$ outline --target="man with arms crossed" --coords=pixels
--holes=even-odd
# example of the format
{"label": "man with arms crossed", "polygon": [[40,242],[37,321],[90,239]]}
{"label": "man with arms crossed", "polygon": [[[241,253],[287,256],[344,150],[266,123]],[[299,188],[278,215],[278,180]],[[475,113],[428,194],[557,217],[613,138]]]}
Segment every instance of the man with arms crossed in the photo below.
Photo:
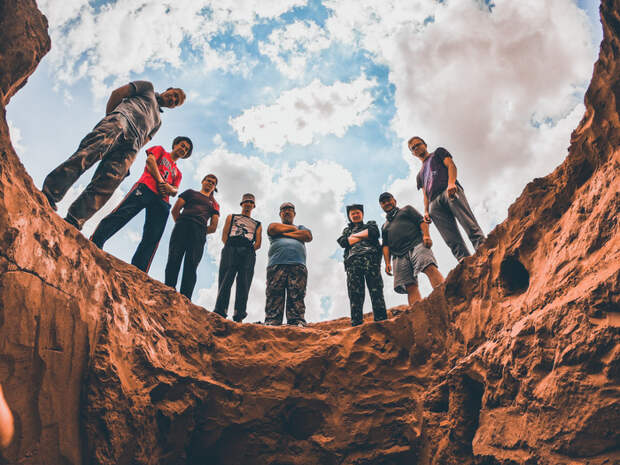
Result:
{"label": "man with arms crossed", "polygon": [[304,301],[306,290],[307,281],[306,256],[305,243],[312,241],[312,234],[310,230],[301,225],[296,226],[292,223],[296,215],[294,204],[285,201],[280,207],[280,213],[281,223],[271,223],[267,230],[270,242],[268,257],[265,317],[265,325],[282,325],[286,293],[286,309],[287,325],[306,326]]}
{"label": "man with arms crossed", "polygon": [[391,193],[385,192],[379,196],[380,207],[386,212],[386,221],[382,227],[383,254],[385,261],[385,272],[391,276],[394,269],[394,288],[397,293],[408,295],[408,302],[410,306],[421,300],[418,284],[418,275],[421,271],[427,275],[433,288],[439,286],[443,281],[443,277],[438,270],[435,258],[431,250],[432,242],[429,233],[429,228],[422,215],[410,205],[400,208],[396,206],[396,201]]}
{"label": "man with arms crossed", "polygon": [[170,88],[160,94],[154,92],[152,83],[145,81],[134,81],[113,91],[106,106],[106,115],[82,141],[74,154],[50,173],[45,179],[42,189],[52,208],[56,211],[56,205],[83,173],[96,163],[100,161],[91,181],[86,188],[70,206],[65,220],[80,230],[85,222],[107,202],[113,193],[127,175],[139,149],[150,141],[161,125],[160,113],[164,107],[171,108],[182,105],[185,100],[185,93],[179,88]]}
{"label": "man with arms crossed", "polygon": [[236,290],[233,320],[240,323],[247,315],[246,311],[248,295],[253,277],[256,258],[255,251],[260,248],[262,237],[262,223],[250,217],[255,205],[255,196],[249,193],[243,195],[241,202],[241,214],[232,214],[227,216],[222,234],[222,240],[225,244],[221,253],[218,284],[218,293],[214,311],[226,319],[232,284],[236,277]]}
{"label": "man with arms crossed", "polygon": [[127,195],[114,211],[104,218],[97,227],[90,239],[99,247],[103,248],[104,243],[124,226],[142,210],[146,209],[145,221],[142,238],[131,261],[133,265],[145,272],[149,270],[152,260],[164,231],[170,210],[169,196],[176,196],[182,175],[176,164],[179,158],[190,158],[193,146],[191,140],[184,136],[178,136],[173,140],[171,153],[166,152],[162,146],[155,146],[146,150],[147,156],[146,166],[143,174]]}
{"label": "man with arms crossed", "polygon": [[383,281],[381,275],[381,247],[378,240],[380,235],[379,230],[375,221],[363,222],[364,217],[363,204],[354,204],[346,207],[349,223],[337,240],[338,244],[344,248],[344,264],[347,277],[347,288],[350,302],[351,318],[352,327],[363,323],[363,307],[365,296],[365,290],[366,284],[371,298],[374,321],[381,321],[387,319],[386,307],[383,292]]}
{"label": "man with arms crossed", "polygon": [[439,147],[432,153],[427,152],[427,146],[422,138],[415,136],[408,141],[408,146],[413,155],[422,161],[422,167],[417,176],[417,188],[423,190],[425,211],[425,219],[428,221],[432,220],[455,257],[460,262],[470,254],[457,227],[456,220],[460,223],[466,232],[475,250],[481,245],[485,237],[472,212],[460,183],[457,180],[457,170],[451,155],[446,149]]}

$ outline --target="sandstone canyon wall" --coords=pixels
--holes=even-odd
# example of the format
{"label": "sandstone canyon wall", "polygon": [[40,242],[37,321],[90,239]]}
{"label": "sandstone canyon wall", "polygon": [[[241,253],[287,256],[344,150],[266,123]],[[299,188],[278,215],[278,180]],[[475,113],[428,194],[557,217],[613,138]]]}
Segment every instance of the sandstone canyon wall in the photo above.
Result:
{"label": "sandstone canyon wall", "polygon": [[97,248],[50,210],[11,146],[5,115],[5,107],[50,47],[47,24],[33,0],[0,0],[0,379],[16,418],[16,438],[0,459],[0,463],[38,465],[189,464],[352,465],[535,464],[608,465],[620,463],[620,242],[618,216],[620,201],[620,69],[620,0],[604,1],[601,8],[604,38],[586,99],[586,114],[571,139],[568,157],[551,175],[532,181],[509,209],[509,217],[490,234],[482,249],[452,270],[443,286],[411,310],[396,307],[387,322],[352,328],[343,320],[314,324],[303,330],[227,322],[194,305],[169,288]]}

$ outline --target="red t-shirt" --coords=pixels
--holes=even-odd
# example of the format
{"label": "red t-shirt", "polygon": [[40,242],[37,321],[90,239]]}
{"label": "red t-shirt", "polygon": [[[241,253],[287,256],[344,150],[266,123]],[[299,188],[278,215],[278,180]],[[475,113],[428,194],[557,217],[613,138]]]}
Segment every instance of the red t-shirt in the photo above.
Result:
{"label": "red t-shirt", "polygon": [[[181,181],[182,175],[176,164],[172,159],[169,153],[160,146],[155,146],[146,150],[147,155],[154,155],[156,159],[156,163],[160,174],[165,182],[175,187],[179,186]],[[142,183],[149,187],[153,192],[158,193],[157,184],[156,180],[150,173],[146,167],[144,171],[137,183]],[[166,202],[168,202],[170,196],[165,195],[161,198]]]}

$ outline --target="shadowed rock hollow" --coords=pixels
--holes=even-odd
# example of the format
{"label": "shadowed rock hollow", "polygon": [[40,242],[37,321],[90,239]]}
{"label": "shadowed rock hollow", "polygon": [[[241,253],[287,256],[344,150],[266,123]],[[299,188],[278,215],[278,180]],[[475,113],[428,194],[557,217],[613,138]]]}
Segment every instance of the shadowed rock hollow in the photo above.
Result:
{"label": "shadowed rock hollow", "polygon": [[16,436],[0,463],[77,465],[82,464],[269,464],[273,465],[512,464],[620,464],[620,244],[618,218],[620,202],[620,69],[620,0],[604,1],[601,10],[605,38],[585,100],[586,114],[572,136],[568,157],[551,175],[532,181],[509,210],[508,218],[491,233],[482,248],[452,271],[443,286],[412,310],[392,309],[390,321],[350,328],[345,320],[314,324],[305,329],[270,328],[221,320],[135,268],[102,252],[51,211],[21,164],[10,143],[4,108],[50,47],[45,21],[32,0],[0,0],[0,378],[16,418]]}

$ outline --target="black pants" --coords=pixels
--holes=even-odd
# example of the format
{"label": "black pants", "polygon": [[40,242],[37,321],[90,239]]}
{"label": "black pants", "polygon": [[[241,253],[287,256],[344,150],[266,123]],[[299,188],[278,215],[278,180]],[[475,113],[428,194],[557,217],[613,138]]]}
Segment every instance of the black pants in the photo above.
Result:
{"label": "black pants", "polygon": [[219,270],[218,289],[218,293],[214,311],[226,318],[232,284],[236,276],[236,292],[233,319],[236,321],[241,322],[247,315],[246,309],[248,296],[253,277],[256,258],[255,252],[252,246],[236,246],[226,244],[222,250]]}
{"label": "black pants", "polygon": [[90,239],[101,249],[105,242],[123,227],[141,211],[146,208],[145,224],[144,224],[142,238],[132,259],[131,263],[143,271],[148,272],[152,260],[164,231],[171,206],[144,184],[140,183],[136,185],[113,211],[100,222]]}
{"label": "black pants", "polygon": [[191,299],[193,291],[197,278],[196,271],[202,257],[206,240],[206,227],[190,220],[180,218],[176,223],[172,232],[170,240],[168,260],[165,270],[165,284],[172,287],[176,287],[181,264],[184,258],[184,263],[183,272],[180,289],[180,293]]}

